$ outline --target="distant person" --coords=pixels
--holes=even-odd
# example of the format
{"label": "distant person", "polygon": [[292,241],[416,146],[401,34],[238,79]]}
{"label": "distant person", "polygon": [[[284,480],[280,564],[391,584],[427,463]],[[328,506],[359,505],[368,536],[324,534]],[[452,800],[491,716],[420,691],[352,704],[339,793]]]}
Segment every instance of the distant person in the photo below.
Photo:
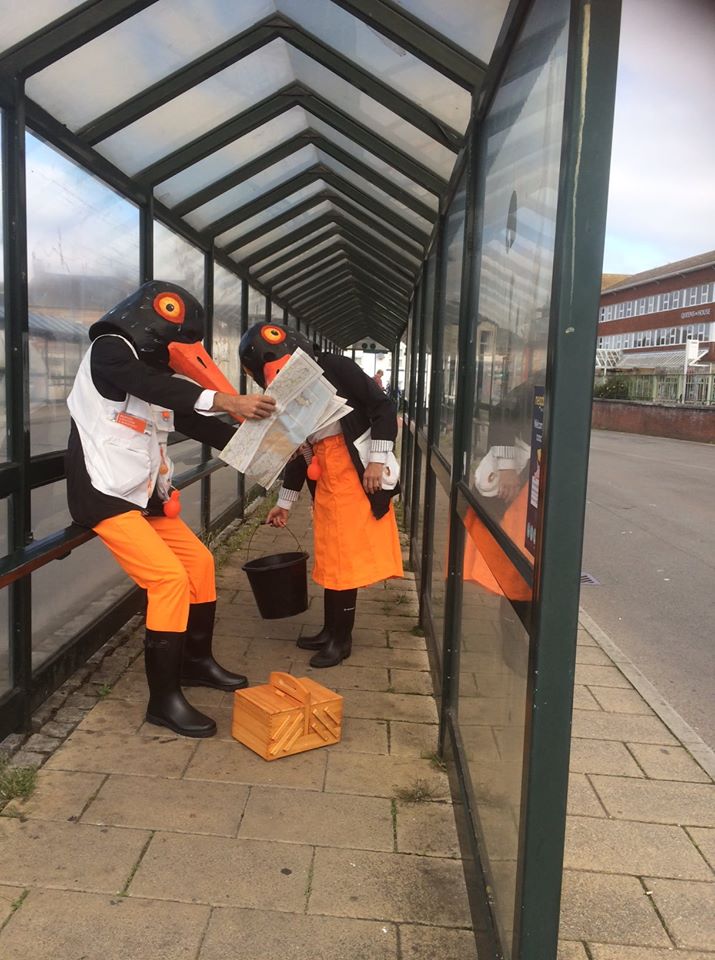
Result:
{"label": "distant person", "polygon": [[377,370],[373,378],[376,383],[380,389],[384,391],[383,380],[384,371],[380,369],[381,370]]}

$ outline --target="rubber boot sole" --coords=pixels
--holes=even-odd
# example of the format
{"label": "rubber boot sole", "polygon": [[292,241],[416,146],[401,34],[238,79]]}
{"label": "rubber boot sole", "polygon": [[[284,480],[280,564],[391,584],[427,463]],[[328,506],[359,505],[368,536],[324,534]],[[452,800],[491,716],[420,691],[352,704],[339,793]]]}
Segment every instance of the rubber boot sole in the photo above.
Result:
{"label": "rubber boot sole", "polygon": [[215,722],[213,728],[205,731],[190,732],[176,725],[165,719],[146,714],[145,719],[150,724],[167,728],[180,735],[189,738],[200,739],[209,738],[215,736],[218,731]]}

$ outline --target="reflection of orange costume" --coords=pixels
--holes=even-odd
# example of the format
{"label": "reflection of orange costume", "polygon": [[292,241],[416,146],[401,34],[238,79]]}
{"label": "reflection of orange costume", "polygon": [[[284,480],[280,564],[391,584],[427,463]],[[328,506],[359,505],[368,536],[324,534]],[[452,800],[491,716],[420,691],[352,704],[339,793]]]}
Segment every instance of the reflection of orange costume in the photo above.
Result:
{"label": "reflection of orange costume", "polygon": [[[513,601],[531,601],[532,590],[507,557],[493,536],[471,508],[464,519],[467,533],[464,555],[463,579],[481,584],[489,592],[507,597]],[[523,541],[529,486],[527,482],[522,488],[516,498],[506,511],[501,524],[503,530],[526,557],[526,552],[522,545]]]}

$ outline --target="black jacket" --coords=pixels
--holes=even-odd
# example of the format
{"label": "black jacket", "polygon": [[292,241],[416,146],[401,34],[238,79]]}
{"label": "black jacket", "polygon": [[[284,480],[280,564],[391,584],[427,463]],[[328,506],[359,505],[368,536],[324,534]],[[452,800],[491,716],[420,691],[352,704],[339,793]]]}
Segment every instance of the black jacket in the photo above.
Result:
{"label": "black jacket", "polygon": [[[377,385],[356,363],[347,357],[330,354],[321,354],[318,360],[327,380],[337,389],[338,394],[354,409],[340,421],[347,448],[361,482],[364,474],[364,468],[353,442],[369,428],[373,440],[395,441],[397,434],[397,412],[394,404]],[[282,485],[287,489],[300,491],[305,483],[307,466],[303,457],[298,457],[286,466]],[[399,483],[395,489],[382,491],[368,496],[374,516],[379,519],[387,513],[391,498],[399,492]]]}
{"label": "black jacket", "polygon": [[[173,376],[170,371],[153,367],[138,359],[124,341],[116,337],[100,337],[92,347],[91,372],[94,385],[100,394],[110,400],[123,400],[127,394],[174,411],[175,430],[191,438],[220,449],[227,445],[236,428],[214,417],[206,417],[194,412],[194,406],[203,389],[196,384]],[[85,462],[80,435],[72,420],[66,459],[67,491],[69,511],[74,521],[81,526],[92,528],[103,520],[139,508],[131,502],[102,493],[92,486]],[[164,507],[154,492],[147,507],[148,514],[161,515]]]}

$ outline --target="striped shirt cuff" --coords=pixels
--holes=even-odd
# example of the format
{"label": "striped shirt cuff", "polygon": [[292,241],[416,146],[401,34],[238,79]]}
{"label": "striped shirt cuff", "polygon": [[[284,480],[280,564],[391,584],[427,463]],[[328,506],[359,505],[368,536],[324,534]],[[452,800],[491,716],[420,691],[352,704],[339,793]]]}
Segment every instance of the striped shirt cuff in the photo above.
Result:
{"label": "striped shirt cuff", "polygon": [[277,506],[278,506],[284,509],[290,510],[299,497],[299,491],[292,490],[288,488],[282,487],[281,488],[278,495]]}
{"label": "striped shirt cuff", "polygon": [[392,451],[394,447],[394,442],[390,440],[371,439],[370,444],[371,453],[380,452],[388,453]]}

